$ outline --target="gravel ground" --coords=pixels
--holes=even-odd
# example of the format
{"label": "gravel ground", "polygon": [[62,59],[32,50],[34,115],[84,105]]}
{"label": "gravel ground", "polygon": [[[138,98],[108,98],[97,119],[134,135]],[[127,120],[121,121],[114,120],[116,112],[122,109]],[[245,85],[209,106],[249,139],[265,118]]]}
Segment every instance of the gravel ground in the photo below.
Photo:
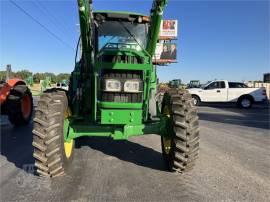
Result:
{"label": "gravel ground", "polygon": [[[31,125],[25,128],[15,129],[7,123],[1,126],[0,184],[0,201],[270,201],[270,154],[269,109],[259,108],[248,110],[241,110],[227,107],[223,108],[213,107],[199,107],[201,133],[200,150],[200,156],[194,169],[186,174],[182,175],[165,171],[162,159],[159,136],[151,135],[132,138],[128,141],[114,141],[104,138],[82,138],[76,149],[73,164],[67,175],[50,180],[33,175],[33,169]],[[5,122],[3,116],[1,122]]]}

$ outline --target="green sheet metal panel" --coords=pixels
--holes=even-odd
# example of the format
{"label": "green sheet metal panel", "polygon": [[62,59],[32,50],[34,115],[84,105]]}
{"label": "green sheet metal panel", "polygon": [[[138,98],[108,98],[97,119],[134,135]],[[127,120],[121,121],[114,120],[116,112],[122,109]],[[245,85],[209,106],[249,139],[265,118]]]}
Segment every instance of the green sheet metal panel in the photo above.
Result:
{"label": "green sheet metal panel", "polygon": [[101,109],[101,124],[129,124],[134,125],[143,123],[142,122],[142,110],[135,110],[111,109]]}

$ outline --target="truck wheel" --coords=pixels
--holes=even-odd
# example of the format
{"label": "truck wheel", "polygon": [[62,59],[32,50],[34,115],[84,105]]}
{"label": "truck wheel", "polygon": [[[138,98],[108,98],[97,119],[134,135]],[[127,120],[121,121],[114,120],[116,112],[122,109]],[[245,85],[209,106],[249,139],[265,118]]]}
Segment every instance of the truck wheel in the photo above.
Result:
{"label": "truck wheel", "polygon": [[247,96],[244,96],[240,98],[239,99],[237,103],[237,105],[241,108],[245,108],[247,109],[252,107],[253,103],[253,99],[251,97]]}
{"label": "truck wheel", "polygon": [[180,90],[172,89],[165,93],[162,106],[162,114],[168,117],[167,127],[167,136],[162,136],[161,139],[163,155],[167,168],[172,171],[176,171],[181,173],[190,169],[195,165],[195,161],[198,157],[199,149],[199,126],[197,113],[197,109],[194,107],[192,98],[190,94],[185,90]]}
{"label": "truck wheel", "polygon": [[9,120],[14,126],[20,126],[28,124],[31,119],[33,108],[33,100],[31,92],[27,86],[25,85],[17,85],[11,90],[9,95],[7,99],[7,103],[6,108],[7,106],[7,112]]}
{"label": "truck wheel", "polygon": [[53,177],[59,176],[64,174],[68,168],[73,158],[73,151],[75,142],[72,140],[69,142],[65,142],[64,137],[64,123],[65,119],[69,116],[68,102],[66,94],[63,90],[55,89],[50,89],[43,94],[40,98],[36,111],[34,119],[33,136],[33,141],[34,151],[33,156],[35,159],[35,165],[37,169],[37,173],[42,176]]}
{"label": "truck wheel", "polygon": [[193,103],[195,106],[199,106],[201,101],[200,102],[200,98],[198,96],[194,95],[192,95]]}

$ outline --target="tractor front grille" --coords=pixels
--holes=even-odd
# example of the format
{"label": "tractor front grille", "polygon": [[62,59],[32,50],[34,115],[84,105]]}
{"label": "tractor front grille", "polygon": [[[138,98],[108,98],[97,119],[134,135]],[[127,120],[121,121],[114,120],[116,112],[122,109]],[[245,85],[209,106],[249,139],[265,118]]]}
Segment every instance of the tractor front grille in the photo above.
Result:
{"label": "tractor front grille", "polygon": [[[101,91],[101,101],[109,102],[113,102],[132,103],[141,103],[143,100],[143,92],[134,93],[124,92],[123,90],[120,92],[107,92]],[[134,71],[116,70],[103,70],[103,71],[101,75],[101,81],[104,79],[115,79],[120,81],[122,86],[123,86],[125,81],[134,79],[138,80],[138,79],[142,81],[143,79],[143,72],[141,71]]]}
{"label": "tractor front grille", "polygon": [[125,93],[107,92],[103,92],[102,95],[102,101],[111,102],[115,102],[132,103],[138,103],[142,102],[142,93]]}
{"label": "tractor front grille", "polygon": [[102,55],[99,57],[99,61],[101,62],[114,63],[118,63],[135,64],[144,64],[144,58],[139,56],[120,55]]}

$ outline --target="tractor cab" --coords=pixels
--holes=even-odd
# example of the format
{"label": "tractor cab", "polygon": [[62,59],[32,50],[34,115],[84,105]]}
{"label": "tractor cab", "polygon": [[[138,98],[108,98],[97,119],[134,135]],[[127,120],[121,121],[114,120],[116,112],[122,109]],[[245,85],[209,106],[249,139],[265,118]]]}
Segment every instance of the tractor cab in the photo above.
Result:
{"label": "tractor cab", "polygon": [[169,87],[172,88],[179,88],[180,87],[182,83],[181,84],[181,79],[175,79],[170,81],[169,82]]}
{"label": "tractor cab", "polygon": [[146,48],[148,29],[149,17],[139,14],[135,13],[115,12],[110,11],[108,12],[103,12],[95,12],[94,15],[95,22],[97,23],[98,47],[97,47],[99,52],[110,51],[133,51],[137,52],[142,51]]}

